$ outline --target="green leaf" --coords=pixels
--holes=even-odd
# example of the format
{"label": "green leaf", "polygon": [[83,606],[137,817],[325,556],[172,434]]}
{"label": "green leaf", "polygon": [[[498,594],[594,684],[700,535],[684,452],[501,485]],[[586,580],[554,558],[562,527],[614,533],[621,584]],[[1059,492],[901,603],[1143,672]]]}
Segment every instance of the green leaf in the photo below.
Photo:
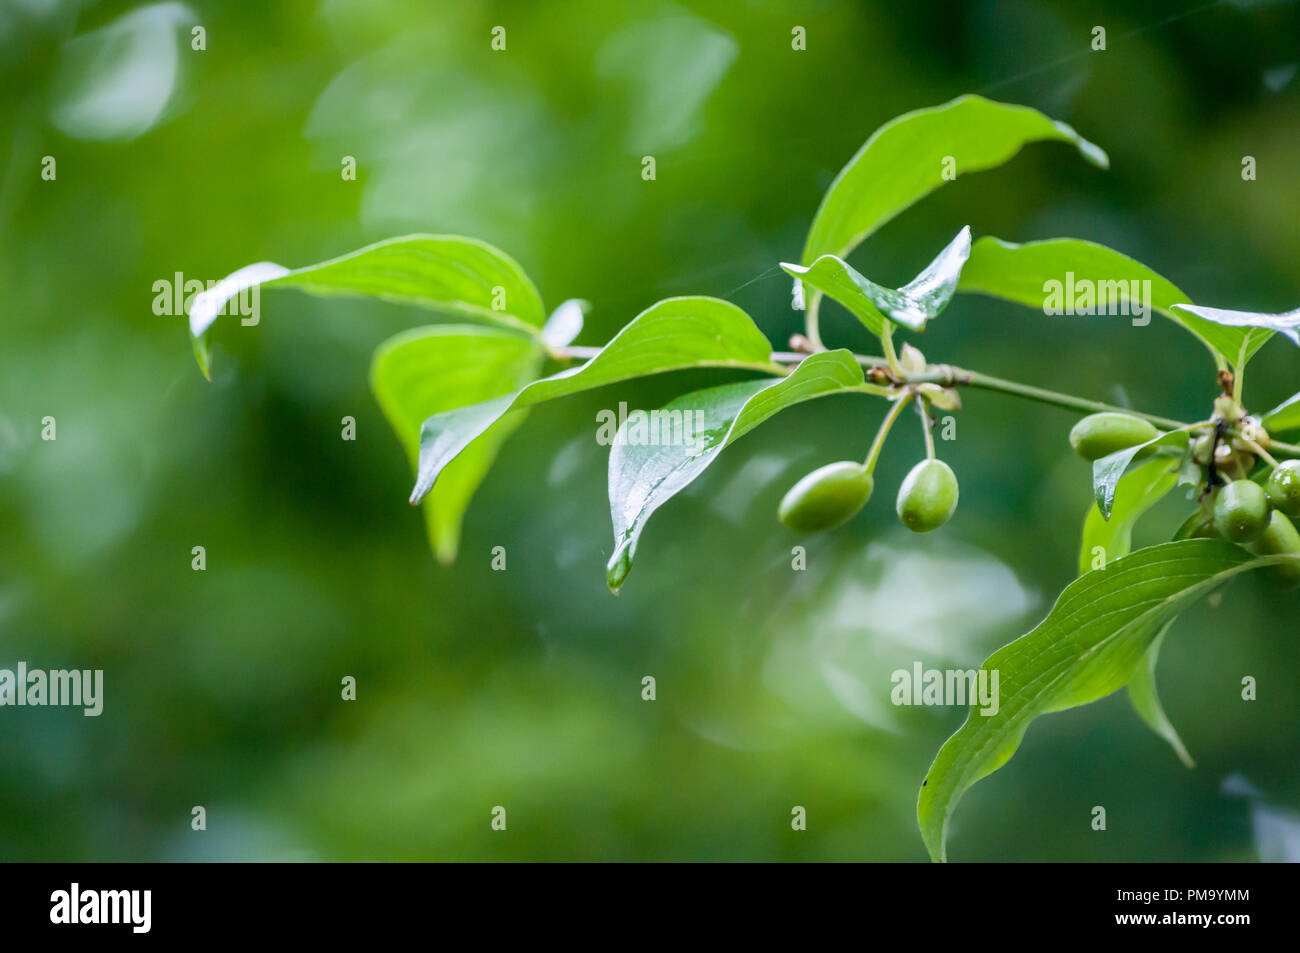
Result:
{"label": "green leaf", "polygon": [[1239,374],[1244,369],[1251,356],[1276,332],[1281,334],[1300,347],[1300,309],[1280,314],[1272,314],[1238,311],[1196,306],[1189,304],[1177,304],[1177,309],[1214,324],[1239,330],[1243,337],[1237,357],[1228,356]]}
{"label": "green leaf", "polygon": [[[1094,292],[1108,288],[1108,300],[1118,294],[1117,282],[1150,282],[1149,299],[1140,302],[1191,331],[1214,353],[1231,363],[1247,361],[1264,342],[1247,329],[1223,326],[1174,307],[1190,300],[1189,296],[1159,274],[1126,255],[1102,245],[1077,239],[1064,238],[1019,244],[986,236],[975,243],[963,272],[958,291],[979,293],[1010,300],[1039,310],[1046,309],[1050,295],[1058,292],[1064,305],[1072,305],[1068,282],[1073,281],[1076,289],[1086,287],[1079,283],[1086,278]],[[1073,320],[1067,308],[1062,320]],[[1139,284],[1139,290],[1146,299],[1145,285]]]}
{"label": "green leaf", "polygon": [[1292,556],[1251,557],[1245,550],[1220,540],[1198,539],[1165,543],[1140,550],[1078,578],[1065,589],[1044,621],[1025,635],[990,655],[981,668],[998,674],[997,712],[984,717],[974,705],[962,727],[942,746],[923,783],[918,800],[918,824],[932,860],[945,860],[947,822],[959,799],[974,784],[1006,763],[1014,754],[1033,718],[1097,700],[1128,684],[1160,633],[1180,612],[1239,573],[1297,558]]}
{"label": "green leaf", "polygon": [[968,94],[939,106],[917,110],[898,117],[877,129],[832,182],[814,218],[801,260],[806,266],[824,254],[846,257],[860,242],[893,217],[948,181],[945,175],[951,159],[959,176],[995,167],[1011,159],[1027,142],[1055,140],[1073,143],[1087,160],[1105,169],[1109,162],[1103,150],[1079,136],[1070,126],[1052,120],[1028,107],[1004,104]]}
{"label": "green leaf", "polygon": [[372,297],[473,318],[537,336],[546,316],[537,291],[520,266],[501,250],[479,240],[449,235],[412,235],[378,242],[338,258],[292,270],[267,262],[244,267],[193,299],[190,311],[190,329],[196,357],[206,377],[210,377],[210,345],[206,335],[228,300],[254,287],[294,287],[314,295]]}
{"label": "green leaf", "polygon": [[[1166,456],[1160,456],[1143,463],[1124,476],[1118,486],[1110,520],[1104,519],[1094,502],[1085,520],[1079,559],[1079,571],[1081,575],[1093,569],[1093,553],[1095,547],[1102,546],[1106,564],[1127,555],[1131,549],[1133,528],[1139,518],[1173,488],[1180,480],[1178,462]],[[1190,758],[1180,738],[1165,714],[1159,700],[1154,680],[1154,674],[1160,642],[1159,636],[1148,651],[1147,664],[1138,667],[1128,687],[1131,702],[1144,721],[1161,737],[1168,741],[1180,758],[1190,766]]]}
{"label": "green leaf", "polygon": [[780,264],[786,272],[816,290],[826,294],[846,307],[876,336],[884,332],[886,318],[917,331],[923,331],[927,321],[941,313],[952,298],[971,247],[970,227],[964,227],[947,247],[920,273],[904,287],[894,290],[874,283],[835,255],[823,255],[807,267],[789,263]]}
{"label": "green leaf", "polygon": [[1172,447],[1186,448],[1190,440],[1188,432],[1184,430],[1175,430],[1160,435],[1156,438],[1098,459],[1093,462],[1093,480],[1096,503],[1102,517],[1109,520],[1112,515],[1117,488],[1129,465],[1139,452],[1145,448]]}
{"label": "green leaf", "polygon": [[679,414],[693,439],[649,444],[640,442],[629,426],[636,426],[632,417],[619,428],[609,458],[609,495],[614,535],[614,551],[607,566],[607,584],[616,593],[630,571],[641,532],[652,513],[697,478],[723,449],[773,415],[790,406],[820,396],[854,390],[882,395],[886,390],[865,383],[862,369],[850,352],[842,349],[814,354],[799,364],[789,376],[775,381],[748,381],[691,392],[670,402],[658,411],[661,421]]}
{"label": "green leaf", "polygon": [[1130,703],[1139,716],[1154,732],[1171,746],[1184,765],[1190,769],[1195,767],[1195,763],[1174,727],[1168,718],[1159,699],[1155,682],[1155,670],[1161,645],[1166,634],[1172,623],[1172,619],[1159,632],[1147,651],[1145,663],[1139,664],[1127,686]]}
{"label": "green leaf", "polygon": [[513,408],[519,408],[615,382],[671,370],[696,367],[731,367],[784,376],[786,369],[770,361],[771,345],[744,311],[727,301],[706,297],[681,297],[662,300],[637,316],[595,356],[582,365],[536,381],[511,394],[495,400],[430,416],[422,427],[417,480],[410,499],[418,503],[441,476],[443,469],[500,417]]}
{"label": "green leaf", "polygon": [[[415,468],[418,458],[421,422],[431,414],[482,401],[516,389],[539,373],[544,353],[536,340],[503,330],[478,326],[439,325],[406,331],[381,343],[372,360],[371,383],[377,400]],[[436,490],[423,504],[430,544],[441,563],[451,563],[457,550],[464,511],[506,438],[524,418],[522,410],[498,420],[444,472]]]}
{"label": "green leaf", "polygon": [[1278,434],[1293,430],[1300,429],[1300,393],[1297,393],[1265,414],[1260,422],[1270,434]]}
{"label": "green leaf", "polygon": [[1101,547],[1107,563],[1125,555],[1131,550],[1132,530],[1138,519],[1177,484],[1178,476],[1177,462],[1167,457],[1162,456],[1146,461],[1123,477],[1117,487],[1109,520],[1104,517],[1094,502],[1085,518],[1079,557],[1079,572],[1083,574],[1094,569],[1094,549]]}

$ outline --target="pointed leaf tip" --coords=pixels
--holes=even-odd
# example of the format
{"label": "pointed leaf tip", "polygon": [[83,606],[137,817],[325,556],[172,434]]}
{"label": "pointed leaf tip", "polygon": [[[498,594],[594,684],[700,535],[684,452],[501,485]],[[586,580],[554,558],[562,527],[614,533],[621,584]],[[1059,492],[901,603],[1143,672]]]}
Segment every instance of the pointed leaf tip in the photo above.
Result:
{"label": "pointed leaf tip", "polygon": [[1091,164],[1104,170],[1108,170],[1110,166],[1108,154],[1099,146],[1081,136],[1070,124],[1056,120],[1055,125],[1065,138],[1073,142],[1083,158]]}
{"label": "pointed leaf tip", "polygon": [[618,595],[631,568],[633,540],[625,540],[615,551],[607,564],[606,583],[612,594]]}

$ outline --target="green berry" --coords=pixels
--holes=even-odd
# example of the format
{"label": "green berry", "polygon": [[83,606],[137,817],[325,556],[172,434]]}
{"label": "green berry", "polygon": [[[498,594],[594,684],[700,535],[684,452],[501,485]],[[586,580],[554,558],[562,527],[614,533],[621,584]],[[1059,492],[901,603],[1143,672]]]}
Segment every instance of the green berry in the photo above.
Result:
{"label": "green berry", "polygon": [[1071,445],[1080,456],[1089,461],[1093,461],[1130,447],[1155,439],[1161,434],[1150,422],[1127,414],[1116,412],[1104,412],[1091,415],[1079,421],[1072,429],[1069,436]]}
{"label": "green berry", "polygon": [[1292,518],[1300,516],[1300,460],[1287,460],[1278,465],[1270,474],[1266,487],[1266,492],[1270,506]]}
{"label": "green berry", "polygon": [[[1300,533],[1288,517],[1278,510],[1273,510],[1266,530],[1249,548],[1258,555],[1293,555],[1300,556]],[[1264,569],[1264,575],[1275,584],[1283,588],[1293,588],[1300,584],[1300,559]]]}
{"label": "green berry", "polygon": [[779,504],[778,516],[782,523],[798,533],[814,533],[829,529],[844,523],[860,510],[870,497],[874,484],[873,477],[862,464],[852,461],[841,461],[824,466],[804,476],[787,492]]}
{"label": "green berry", "polygon": [[1214,504],[1213,515],[1215,529],[1227,540],[1237,543],[1248,543],[1260,537],[1269,525],[1269,508],[1267,496],[1259,485],[1247,480],[1238,480],[1228,484],[1221,489]]}
{"label": "green berry", "polygon": [[920,462],[910,471],[900,487],[896,507],[899,518],[908,529],[920,533],[929,532],[940,527],[950,519],[957,506],[959,494],[958,482],[953,471],[945,462],[935,459],[929,459]]}

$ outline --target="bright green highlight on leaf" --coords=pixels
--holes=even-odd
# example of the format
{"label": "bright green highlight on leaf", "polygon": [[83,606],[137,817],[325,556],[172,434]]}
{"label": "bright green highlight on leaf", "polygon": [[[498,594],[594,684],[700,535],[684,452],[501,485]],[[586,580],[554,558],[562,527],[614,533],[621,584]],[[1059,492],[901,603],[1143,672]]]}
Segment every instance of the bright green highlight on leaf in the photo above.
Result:
{"label": "bright green highlight on leaf", "polygon": [[[1109,301],[1132,292],[1132,282],[1137,281],[1142,307],[1157,311],[1191,331],[1214,353],[1232,365],[1243,366],[1267,339],[1248,329],[1225,326],[1199,317],[1187,309],[1174,308],[1191,298],[1162,276],[1128,256],[1100,244],[1067,238],[1017,244],[986,236],[975,243],[962,275],[958,291],[987,294],[1039,309],[1047,308],[1051,294],[1058,293],[1066,310],[1059,320],[1070,321],[1074,304],[1083,294],[1091,294],[1095,306],[1097,294],[1104,289]],[[1129,313],[1135,311],[1130,298],[1130,302]]]}
{"label": "bright green highlight on leaf", "polygon": [[607,584],[617,593],[631,568],[640,534],[652,513],[697,478],[726,446],[785,408],[816,397],[853,390],[883,394],[885,390],[865,383],[862,368],[850,352],[842,349],[815,354],[802,361],[787,377],[774,381],[761,380],[724,385],[689,393],[673,400],[658,411],[662,415],[690,415],[692,440],[674,444],[643,445],[628,439],[632,417],[619,430],[609,458],[609,495],[614,534],[614,552],[607,566]]}
{"label": "bright green highlight on leaf", "polygon": [[[371,370],[371,384],[377,400],[415,468],[418,457],[421,422],[431,414],[482,401],[513,391],[537,376],[544,356],[538,341],[508,331],[480,326],[441,325],[408,330],[385,341],[375,352]],[[522,420],[525,412],[519,411],[497,421],[444,471],[435,492],[424,501],[423,507],[431,545],[440,562],[450,563],[456,555],[463,515],[472,496],[494,460],[502,443]]]}
{"label": "bright green highlight on leaf", "polygon": [[587,363],[534,382],[512,394],[493,401],[430,416],[422,428],[417,479],[410,501],[418,502],[432,489],[445,467],[494,422],[512,408],[519,408],[623,380],[672,370],[696,367],[732,367],[783,376],[786,369],[770,361],[771,345],[743,310],[724,300],[707,297],[682,297],[662,300],[641,313]]}
{"label": "bright green highlight on leaf", "polygon": [[206,334],[229,299],[252,287],[294,287],[314,295],[369,297],[419,306],[475,319],[536,335],[547,318],[539,294],[520,266],[502,251],[476,239],[447,235],[412,235],[382,241],[335,259],[291,271],[269,262],[242,268],[208,291],[195,296],[190,312],[190,328],[196,356],[205,375],[210,378],[210,346]]}
{"label": "bright green highlight on leaf", "polygon": [[904,287],[897,289],[888,288],[872,282],[835,255],[822,255],[808,267],[787,263],[780,264],[784,270],[807,286],[824,293],[844,306],[856,316],[876,335],[884,334],[886,318],[916,331],[923,331],[927,322],[941,312],[951,300],[971,248],[970,227],[964,227],[947,247],[920,273]]}
{"label": "bright green highlight on leaf", "polygon": [[995,102],[976,95],[965,95],[937,107],[921,109],[901,115],[877,129],[837,176],[825,195],[813,221],[801,259],[805,266],[825,254],[844,257],[878,227],[954,177],[995,167],[1011,159],[1028,142],[1051,140],[1073,143],[1087,160],[1105,169],[1109,162],[1103,150],[1079,136],[1069,125],[1051,120],[1032,108]]}
{"label": "bright green highlight on leaf", "polygon": [[944,861],[947,821],[960,798],[974,784],[1006,763],[1014,754],[1033,718],[1097,700],[1128,684],[1153,643],[1180,612],[1239,573],[1295,557],[1253,557],[1243,549],[1219,540],[1195,539],[1167,543],[1142,549],[1077,579],[1065,589],[1046,618],[1030,632],[991,655],[981,668],[999,673],[999,704],[995,714],[985,716],[974,706],[962,727],[944,744],[927,774],[918,799],[918,822],[931,859]]}

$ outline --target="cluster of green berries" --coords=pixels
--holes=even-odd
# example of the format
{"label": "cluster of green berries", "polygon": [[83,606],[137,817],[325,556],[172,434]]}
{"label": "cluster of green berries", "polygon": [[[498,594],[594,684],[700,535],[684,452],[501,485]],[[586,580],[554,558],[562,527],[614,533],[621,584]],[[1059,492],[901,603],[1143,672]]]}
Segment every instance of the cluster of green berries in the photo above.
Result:
{"label": "cluster of green berries", "polygon": [[[814,533],[833,528],[847,521],[864,506],[872,494],[875,479],[865,465],[854,461],[841,461],[824,466],[804,476],[785,494],[778,508],[778,516],[785,525],[799,533]],[[916,464],[901,483],[896,502],[896,510],[903,525],[914,532],[923,533],[937,529],[949,520],[957,507],[959,493],[957,479],[949,464],[937,459],[926,459]]]}
{"label": "cluster of green berries", "polygon": [[[1300,461],[1287,459],[1273,468],[1263,486],[1248,479],[1236,479],[1219,488],[1213,500],[1212,515],[1204,532],[1245,546],[1259,555],[1300,555],[1300,535],[1293,521],[1300,516]],[[1277,582],[1289,588],[1300,584],[1300,565],[1289,562],[1271,569],[1270,576]]]}
{"label": "cluster of green berries", "polygon": [[[1300,516],[1300,460],[1286,460],[1272,467],[1262,485],[1249,478],[1260,443],[1239,438],[1223,439],[1217,426],[1193,440],[1190,458],[1203,469],[1202,513],[1191,521],[1188,535],[1218,537],[1243,546],[1260,555],[1300,555],[1300,535],[1293,521]],[[1070,443],[1084,459],[1094,460],[1156,438],[1161,434],[1150,422],[1122,413],[1097,413],[1081,420],[1070,433]],[[1300,584],[1300,560],[1279,565],[1269,573],[1276,582],[1289,588]],[[1138,455],[1152,452],[1152,448],[1144,448]],[[1234,414],[1236,424],[1245,419]]]}

